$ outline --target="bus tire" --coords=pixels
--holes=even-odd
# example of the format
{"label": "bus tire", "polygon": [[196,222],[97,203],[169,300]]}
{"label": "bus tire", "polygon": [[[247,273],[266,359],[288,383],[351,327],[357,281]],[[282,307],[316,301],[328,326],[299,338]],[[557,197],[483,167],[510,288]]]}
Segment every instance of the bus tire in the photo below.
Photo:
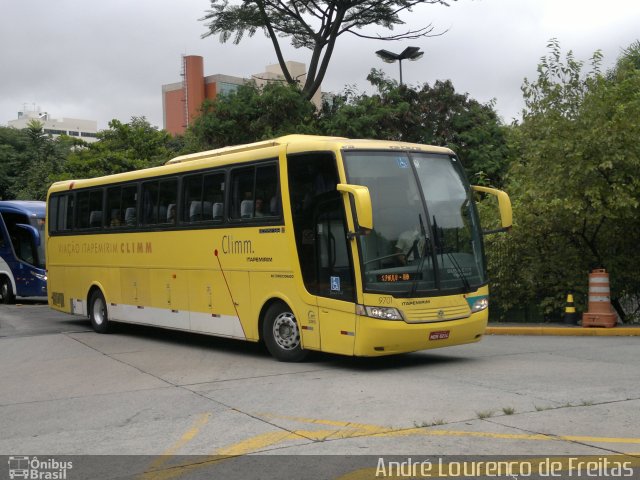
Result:
{"label": "bus tire", "polygon": [[108,318],[108,312],[105,299],[102,293],[99,289],[95,289],[90,295],[89,306],[89,318],[94,331],[98,333],[108,333],[111,327],[111,323]]}
{"label": "bus tire", "polygon": [[15,300],[15,296],[10,280],[7,276],[0,276],[0,303],[7,304],[13,304]]}
{"label": "bus tire", "polygon": [[279,302],[271,305],[266,312],[263,324],[262,335],[266,346],[271,355],[279,361],[288,362],[298,362],[303,360],[307,356],[308,352],[302,348],[300,330],[294,314],[288,306]]}

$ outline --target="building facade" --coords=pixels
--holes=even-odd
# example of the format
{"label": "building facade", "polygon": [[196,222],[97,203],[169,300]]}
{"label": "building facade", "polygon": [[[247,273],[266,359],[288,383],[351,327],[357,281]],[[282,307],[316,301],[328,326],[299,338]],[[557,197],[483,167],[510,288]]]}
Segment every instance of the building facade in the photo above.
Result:
{"label": "building facade", "polygon": [[[188,126],[195,120],[200,113],[201,106],[205,99],[214,99],[219,95],[233,92],[241,85],[253,80],[259,86],[275,81],[285,82],[279,64],[267,66],[265,72],[253,75],[251,79],[247,79],[223,74],[205,76],[203,57],[192,55],[182,57],[181,82],[162,85],[163,123],[164,129],[175,135],[183,134]],[[306,68],[304,64],[297,62],[287,62],[287,66],[292,76],[300,82],[304,82],[306,78]],[[321,104],[321,94],[320,89],[312,100],[319,108]]]}
{"label": "building facade", "polygon": [[23,111],[18,112],[18,119],[8,121],[8,126],[18,129],[22,129],[27,128],[29,123],[35,120],[42,124],[44,133],[48,134],[55,138],[61,135],[67,135],[73,137],[80,138],[89,143],[97,141],[97,121],[83,119],[67,118],[53,119],[48,112],[42,112],[37,109],[30,111],[25,108]]}

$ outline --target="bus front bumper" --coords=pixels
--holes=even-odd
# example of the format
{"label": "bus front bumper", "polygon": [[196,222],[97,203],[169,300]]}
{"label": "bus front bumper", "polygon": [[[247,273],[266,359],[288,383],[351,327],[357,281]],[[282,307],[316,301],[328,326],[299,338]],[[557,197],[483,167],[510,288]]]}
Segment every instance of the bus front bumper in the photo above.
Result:
{"label": "bus front bumper", "polygon": [[355,356],[382,356],[444,347],[477,342],[483,337],[488,321],[488,310],[475,313],[467,318],[451,321],[409,324],[402,321],[396,321],[380,320],[363,316],[358,316],[356,330],[357,331],[354,352]]}

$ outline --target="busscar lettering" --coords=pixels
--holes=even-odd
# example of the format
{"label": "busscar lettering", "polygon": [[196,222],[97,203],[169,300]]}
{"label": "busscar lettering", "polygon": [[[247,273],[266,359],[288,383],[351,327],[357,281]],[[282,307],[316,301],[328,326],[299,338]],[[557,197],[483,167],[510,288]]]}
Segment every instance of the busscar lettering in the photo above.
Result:
{"label": "busscar lettering", "polygon": [[234,239],[233,235],[224,235],[222,239],[222,250],[224,254],[251,254],[255,253],[253,249],[252,240],[246,240]]}

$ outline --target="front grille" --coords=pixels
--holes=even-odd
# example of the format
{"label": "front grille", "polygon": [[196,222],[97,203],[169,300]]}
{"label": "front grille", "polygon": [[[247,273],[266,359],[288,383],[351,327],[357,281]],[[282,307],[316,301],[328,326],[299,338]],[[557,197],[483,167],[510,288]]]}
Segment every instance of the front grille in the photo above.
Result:
{"label": "front grille", "polygon": [[453,306],[431,307],[426,308],[422,307],[403,309],[405,320],[409,323],[422,323],[447,321],[469,317],[471,313],[470,309],[466,301],[464,304],[452,305]]}

